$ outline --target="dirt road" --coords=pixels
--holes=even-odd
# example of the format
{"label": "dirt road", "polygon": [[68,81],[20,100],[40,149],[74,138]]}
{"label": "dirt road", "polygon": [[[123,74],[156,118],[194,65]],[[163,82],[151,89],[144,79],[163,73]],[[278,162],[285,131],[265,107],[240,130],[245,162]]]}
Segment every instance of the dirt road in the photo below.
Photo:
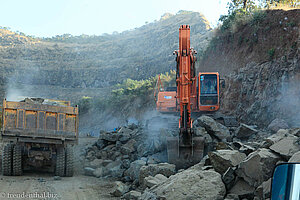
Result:
{"label": "dirt road", "polygon": [[111,199],[118,199],[113,197],[109,194],[112,192],[113,180],[108,179],[85,176],[82,173],[83,164],[80,158],[81,153],[83,148],[87,145],[91,143],[97,139],[93,138],[79,138],[79,144],[74,148],[75,152],[74,155],[76,159],[75,162],[75,175],[72,177],[63,177],[59,180],[55,180],[53,173],[49,173],[32,171],[25,171],[23,176],[18,177],[8,176],[0,176],[0,199],[51,199],[76,200]]}

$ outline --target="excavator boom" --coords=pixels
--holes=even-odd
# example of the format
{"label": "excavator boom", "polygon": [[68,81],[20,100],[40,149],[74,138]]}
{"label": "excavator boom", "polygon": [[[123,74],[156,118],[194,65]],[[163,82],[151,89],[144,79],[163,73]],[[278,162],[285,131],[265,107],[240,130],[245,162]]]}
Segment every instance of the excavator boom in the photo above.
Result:
{"label": "excavator boom", "polygon": [[204,142],[204,138],[195,138],[193,133],[192,124],[191,113],[194,100],[196,97],[196,87],[195,66],[196,56],[195,58],[196,51],[190,48],[190,27],[187,25],[182,25],[179,30],[179,50],[176,50],[175,52],[177,64],[176,70],[177,98],[179,105],[180,116],[179,123],[179,133],[178,138],[168,138],[167,145],[168,143],[168,158],[170,163],[176,164],[177,168],[184,168],[196,163],[200,161],[203,156]]}

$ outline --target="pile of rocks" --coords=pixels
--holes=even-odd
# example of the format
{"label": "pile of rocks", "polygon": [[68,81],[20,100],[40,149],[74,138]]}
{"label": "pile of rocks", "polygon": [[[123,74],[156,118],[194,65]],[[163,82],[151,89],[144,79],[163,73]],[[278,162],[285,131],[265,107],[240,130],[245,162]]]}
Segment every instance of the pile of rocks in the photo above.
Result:
{"label": "pile of rocks", "polygon": [[164,162],[166,162],[166,149],[161,134],[159,138],[151,137],[140,127],[134,124],[127,127],[122,127],[112,132],[101,131],[98,141],[85,149],[85,164],[84,168],[85,174],[98,177],[115,177],[126,182],[133,182],[138,180],[139,174],[139,170],[142,166]]}
{"label": "pile of rocks", "polygon": [[[159,159],[159,155],[163,155],[166,150],[165,145],[162,138],[155,140],[147,141],[147,136],[141,127],[122,127],[117,131],[109,133],[103,131],[97,143],[87,148],[86,155],[86,174],[98,177],[105,176],[109,176],[118,177],[120,181],[116,181],[114,191],[111,195],[121,197],[124,199],[225,199],[229,200],[242,199],[266,199],[270,197],[270,190],[271,178],[274,167],[281,162],[294,161],[300,158],[299,138],[300,134],[300,129],[280,129],[281,127],[270,126],[268,130],[260,131],[254,126],[250,126],[243,124],[235,128],[229,128],[221,124],[207,116],[202,116],[194,122],[195,131],[196,135],[204,137],[206,142],[205,148],[207,155],[197,164],[185,170],[183,169],[176,171],[175,165],[166,163],[164,159]],[[279,129],[276,133],[273,132],[277,129]]]}

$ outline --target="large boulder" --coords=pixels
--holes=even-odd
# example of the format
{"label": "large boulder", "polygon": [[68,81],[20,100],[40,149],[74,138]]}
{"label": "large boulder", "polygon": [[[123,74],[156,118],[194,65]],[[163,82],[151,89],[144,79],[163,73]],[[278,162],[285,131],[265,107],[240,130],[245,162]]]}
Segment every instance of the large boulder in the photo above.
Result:
{"label": "large boulder", "polygon": [[250,126],[249,126],[245,124],[241,123],[239,127],[236,129],[235,134],[236,137],[242,139],[246,139],[253,135],[257,133],[258,131]]}
{"label": "large boulder", "polygon": [[146,162],[143,160],[137,160],[133,162],[130,165],[129,169],[127,169],[124,173],[124,175],[130,177],[132,181],[137,180],[138,180],[140,172],[140,168],[145,165],[146,165]]}
{"label": "large boulder", "polygon": [[222,141],[226,141],[226,139],[230,137],[230,133],[227,127],[217,122],[212,118],[208,116],[203,115],[197,119],[198,124],[205,128],[208,133],[213,137],[218,139]]}
{"label": "large boulder", "polygon": [[244,179],[250,186],[257,187],[265,181],[269,179],[272,175],[273,170],[276,165],[276,164],[280,159],[280,157],[268,149],[262,148],[248,155],[239,165],[238,169],[236,170],[236,174],[240,177]]}
{"label": "large boulder", "polygon": [[234,167],[240,164],[240,162],[242,162],[245,157],[246,159],[246,154],[240,152],[236,150],[216,150],[218,151],[210,152],[208,153],[211,163],[215,170],[221,174],[225,173],[226,170],[230,167]]}
{"label": "large boulder", "polygon": [[213,170],[209,170],[205,171],[201,170],[196,170],[195,168],[191,168],[171,176],[165,181],[151,188],[148,193],[150,194],[154,194],[160,199],[180,199],[185,200],[189,199],[189,200],[193,199],[202,200],[223,200],[226,193],[226,191],[223,181],[222,183],[221,175]]}
{"label": "large boulder", "polygon": [[280,140],[269,147],[270,149],[284,157],[286,159],[288,159],[292,157],[296,152],[300,151],[299,143],[298,141],[298,137],[297,137],[293,135],[289,135],[288,137],[285,137]]}
{"label": "large boulder", "polygon": [[289,127],[289,126],[286,121],[282,120],[284,119],[279,119],[278,118],[274,119],[268,126],[268,129],[275,133],[279,130],[282,129],[288,129]]}
{"label": "large boulder", "polygon": [[139,179],[139,183],[142,184],[143,184],[144,178],[150,176],[154,176],[158,174],[161,174],[167,177],[168,177],[176,173],[176,167],[174,164],[164,163],[161,163],[157,164],[150,164],[147,166],[143,166],[140,168]]}

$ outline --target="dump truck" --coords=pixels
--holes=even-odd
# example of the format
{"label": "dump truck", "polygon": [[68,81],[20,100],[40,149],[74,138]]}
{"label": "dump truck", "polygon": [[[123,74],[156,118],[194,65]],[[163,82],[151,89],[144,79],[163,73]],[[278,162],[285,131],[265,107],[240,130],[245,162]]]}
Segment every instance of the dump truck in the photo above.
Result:
{"label": "dump truck", "polygon": [[78,144],[78,106],[72,107],[69,101],[64,101],[35,98],[26,98],[21,101],[11,101],[3,100],[2,115],[2,129],[1,133],[2,139],[5,144],[3,148],[2,157],[2,174],[6,176],[18,176],[22,175],[24,169],[30,168],[49,169],[54,172],[56,176],[73,176],[73,145]]}

